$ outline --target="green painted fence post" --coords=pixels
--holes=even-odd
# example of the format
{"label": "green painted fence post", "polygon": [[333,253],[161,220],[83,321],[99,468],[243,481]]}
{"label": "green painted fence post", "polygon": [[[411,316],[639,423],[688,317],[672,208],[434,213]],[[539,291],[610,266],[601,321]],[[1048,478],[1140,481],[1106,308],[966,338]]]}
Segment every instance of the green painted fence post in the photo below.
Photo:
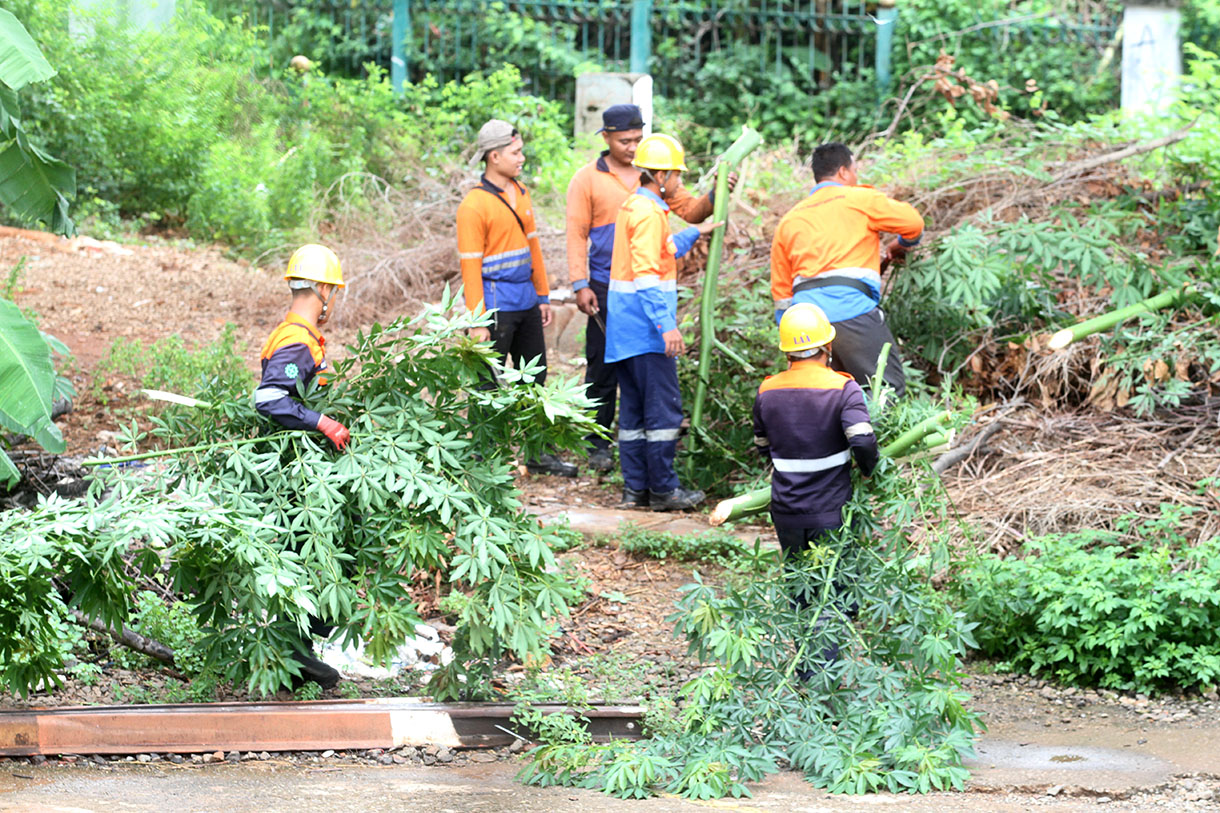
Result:
{"label": "green painted fence post", "polygon": [[393,90],[397,94],[401,94],[407,79],[407,73],[406,40],[409,32],[410,10],[409,0],[394,0],[392,15],[392,41],[391,78]]}
{"label": "green painted fence post", "polygon": [[652,0],[632,0],[631,17],[630,58],[629,68],[631,73],[649,73],[649,65],[651,57],[651,24]]}
{"label": "green painted fence post", "polygon": [[892,46],[898,15],[897,0],[880,0],[875,20],[877,28],[875,59],[875,69],[879,100],[883,102],[889,93],[891,85]]}

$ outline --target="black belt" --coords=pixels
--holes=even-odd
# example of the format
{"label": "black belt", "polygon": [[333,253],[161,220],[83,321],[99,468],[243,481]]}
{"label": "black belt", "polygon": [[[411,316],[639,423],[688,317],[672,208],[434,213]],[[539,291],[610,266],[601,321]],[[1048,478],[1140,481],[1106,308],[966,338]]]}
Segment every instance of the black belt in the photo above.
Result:
{"label": "black belt", "polygon": [[849,277],[828,275],[824,276],[820,275],[806,280],[793,287],[793,294],[800,292],[817,288],[836,286],[843,286],[853,288],[865,294],[875,302],[880,302],[880,295],[861,280]]}

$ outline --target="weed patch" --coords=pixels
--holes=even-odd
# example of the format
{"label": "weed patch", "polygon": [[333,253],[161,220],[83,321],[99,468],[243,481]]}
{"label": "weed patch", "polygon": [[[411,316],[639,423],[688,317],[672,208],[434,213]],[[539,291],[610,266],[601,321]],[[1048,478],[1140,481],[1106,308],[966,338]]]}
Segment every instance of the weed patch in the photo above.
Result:
{"label": "weed patch", "polygon": [[957,580],[956,592],[967,615],[979,625],[975,634],[984,655],[1008,660],[1012,667],[1067,683],[1153,693],[1174,688],[1191,688],[1220,682],[1220,595],[1214,590],[1220,575],[1220,537],[1195,542],[1180,533],[1182,520],[1195,509],[1162,503],[1160,517],[1151,520],[1130,515],[1118,519],[1112,531],[1090,529],[1042,537],[1025,543],[1021,557],[980,556]]}

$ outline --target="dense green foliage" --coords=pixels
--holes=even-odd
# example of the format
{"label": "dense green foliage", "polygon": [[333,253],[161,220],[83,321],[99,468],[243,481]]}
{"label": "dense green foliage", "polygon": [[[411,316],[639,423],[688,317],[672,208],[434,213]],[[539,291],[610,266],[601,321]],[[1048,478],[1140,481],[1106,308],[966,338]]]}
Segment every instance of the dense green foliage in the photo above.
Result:
{"label": "dense green foliage", "polygon": [[1160,517],[1145,520],[1133,515],[1117,518],[1113,532],[1090,529],[1032,539],[1023,546],[1022,557],[979,556],[958,579],[956,588],[967,616],[979,624],[976,634],[982,652],[1016,667],[1063,682],[1146,692],[1213,685],[1220,681],[1220,597],[1215,588],[1220,575],[1220,536],[1197,542],[1181,535],[1181,520],[1194,509],[1162,503]]}
{"label": "dense green foliage", "polygon": [[127,27],[101,12],[72,7],[80,25],[86,20],[92,31],[88,38],[68,35],[68,6],[49,0],[20,0],[17,11],[60,71],[51,81],[31,90],[25,112],[29,128],[51,151],[71,156],[78,169],[81,210],[95,232],[115,228],[120,217],[187,227],[192,235],[256,253],[312,236],[338,199],[359,206],[361,193],[338,184],[347,175],[366,173],[410,191],[423,167],[442,178],[456,165],[483,121],[493,116],[512,119],[525,134],[529,159],[527,182],[547,190],[562,189],[575,168],[560,104],[522,94],[520,72],[509,65],[489,74],[443,85],[428,78],[396,98],[384,73],[373,67],[364,79],[331,78],[312,70],[304,75],[288,70],[266,78],[254,67],[265,61],[266,45],[237,21],[222,21],[206,13],[195,0],[179,1],[173,24],[161,29],[140,30]]}
{"label": "dense green foliage", "polygon": [[[790,568],[772,570],[721,592],[699,580],[687,587],[672,620],[694,656],[716,666],[682,687],[680,715],[668,725],[656,726],[646,741],[596,744],[566,715],[522,715],[541,741],[521,775],[527,783],[595,788],[619,797],[638,798],[662,791],[697,798],[748,795],[747,784],[779,770],[780,759],[806,774],[812,783],[836,792],[863,793],[883,789],[914,792],[961,787],[967,775],[960,760],[971,753],[979,718],[964,706],[959,659],[972,644],[970,621],[948,607],[929,585],[933,558],[918,558],[906,534],[911,527],[934,529],[947,525],[948,507],[937,488],[923,488],[927,468],[905,468],[886,458],[868,483],[860,483],[844,520],[857,529],[813,548]],[[906,403],[876,418],[881,435],[896,436],[920,408]],[[833,643],[843,646],[839,659],[827,662],[821,652]],[[859,618],[851,624],[843,613],[852,602],[859,604]],[[843,578],[844,594],[835,598],[834,577]],[[810,606],[800,610],[792,596],[807,596]]]}
{"label": "dense green foliage", "polygon": [[492,665],[508,655],[524,658],[545,652],[552,620],[576,595],[556,567],[549,544],[552,534],[523,511],[513,483],[515,455],[536,456],[545,444],[578,448],[593,422],[581,412],[590,405],[575,383],[553,376],[544,388],[529,384],[535,371],[496,368],[503,385],[491,391],[478,388],[490,350],[463,335],[475,318],[445,319],[452,297],[414,320],[374,327],[357,339],[354,357],[335,361],[332,383],[304,394],[309,403],[352,428],[351,450],[340,454],[316,433],[276,431],[252,409],[248,395],[205,391],[212,408],[167,410],[158,421],[156,435],[176,445],[204,445],[153,475],[116,468],[93,489],[96,501],[69,503],[50,497],[30,512],[0,514],[0,537],[14,542],[0,550],[0,580],[8,587],[0,601],[0,654],[6,687],[23,693],[61,669],[63,653],[56,641],[70,605],[111,625],[129,619],[141,580],[160,579],[189,604],[204,635],[199,645],[209,667],[225,678],[266,693],[286,684],[298,668],[289,653],[313,614],[335,625],[338,640],[364,639],[370,657],[386,660],[413,631],[417,619],[410,593],[411,580],[439,573],[453,592],[449,604],[456,617],[455,660],[435,676],[431,689],[439,697],[486,693]]}

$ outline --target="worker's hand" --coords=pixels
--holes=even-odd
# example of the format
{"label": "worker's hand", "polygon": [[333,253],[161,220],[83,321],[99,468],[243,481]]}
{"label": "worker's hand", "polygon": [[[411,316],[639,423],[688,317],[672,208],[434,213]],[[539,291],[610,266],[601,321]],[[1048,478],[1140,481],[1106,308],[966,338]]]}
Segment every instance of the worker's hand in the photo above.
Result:
{"label": "worker's hand", "polygon": [[698,224],[694,227],[698,229],[700,236],[706,236],[716,229],[724,225],[724,221],[718,221],[714,223],[708,223],[706,222]]}
{"label": "worker's hand", "polygon": [[732,171],[728,174],[727,183],[728,192],[733,192],[739,180],[738,172]]}
{"label": "worker's hand", "polygon": [[330,439],[337,449],[341,451],[345,448],[350,439],[350,432],[344,425],[324,415],[320,415],[317,425],[317,429]]}
{"label": "worker's hand", "polygon": [[899,264],[903,261],[910,248],[901,244],[896,237],[886,245],[882,255],[882,261],[890,265]]}
{"label": "worker's hand", "polygon": [[576,303],[579,311],[589,316],[593,316],[599,312],[599,306],[596,294],[591,288],[586,287],[576,292]]}
{"label": "worker's hand", "polygon": [[540,303],[539,306],[541,318],[541,323],[544,328],[550,325],[553,319],[553,314],[550,304],[546,303]]}
{"label": "worker's hand", "polygon": [[485,327],[479,327],[469,328],[468,334],[478,342],[485,342],[491,340],[490,328],[483,326]]}
{"label": "worker's hand", "polygon": [[665,343],[665,354],[669,357],[676,357],[684,353],[686,348],[683,338],[679,330],[675,329],[662,333],[662,338]]}

